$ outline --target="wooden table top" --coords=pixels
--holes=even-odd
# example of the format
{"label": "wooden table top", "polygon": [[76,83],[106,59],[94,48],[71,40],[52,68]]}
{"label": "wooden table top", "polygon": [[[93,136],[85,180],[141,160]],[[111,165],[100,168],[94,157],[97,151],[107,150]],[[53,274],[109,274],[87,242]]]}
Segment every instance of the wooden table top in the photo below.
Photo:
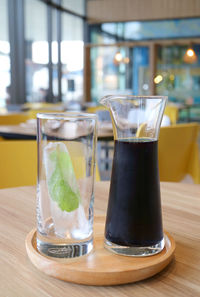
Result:
{"label": "wooden table top", "polygon": [[[192,296],[200,296],[200,254],[199,250],[200,246],[200,185],[183,184],[173,183],[161,183],[164,228],[174,237],[176,244],[175,258],[164,271],[149,279],[135,283],[121,286],[112,286],[104,287],[86,286],[69,283],[52,278],[44,274],[36,269],[29,260],[25,248],[25,238],[29,231],[35,226],[36,218],[36,191],[35,187],[12,188],[0,190],[0,289],[0,296],[5,297],[58,297],[71,296],[75,297],[84,296],[107,296],[114,297],[135,296],[140,297],[171,296],[175,297]],[[100,182],[95,184],[95,214],[105,214],[107,203],[109,187],[109,182]]]}

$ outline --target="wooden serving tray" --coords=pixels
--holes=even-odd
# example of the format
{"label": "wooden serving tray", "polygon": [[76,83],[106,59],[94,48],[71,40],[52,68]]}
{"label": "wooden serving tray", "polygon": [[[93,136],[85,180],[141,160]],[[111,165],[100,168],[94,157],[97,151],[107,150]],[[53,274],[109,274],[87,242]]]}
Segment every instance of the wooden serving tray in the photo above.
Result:
{"label": "wooden serving tray", "polygon": [[26,247],[27,253],[31,261],[38,269],[47,274],[58,279],[79,284],[92,285],[116,285],[134,282],[148,278],[156,274],[166,267],[170,262],[173,256],[175,249],[175,244],[174,240],[169,233],[165,232],[165,247],[161,253],[152,256],[144,257],[134,257],[117,255],[108,251],[104,247],[104,232],[105,216],[96,216],[94,219],[94,249],[90,254],[72,259],[57,259],[44,256],[37,251],[36,244],[36,229],[34,229],[26,236]]}

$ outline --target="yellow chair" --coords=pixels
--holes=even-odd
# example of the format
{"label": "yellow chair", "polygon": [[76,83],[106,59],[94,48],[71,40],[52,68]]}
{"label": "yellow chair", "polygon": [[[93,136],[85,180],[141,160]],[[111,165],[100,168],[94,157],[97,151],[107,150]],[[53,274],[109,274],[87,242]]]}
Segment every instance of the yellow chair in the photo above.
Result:
{"label": "yellow chair", "polygon": [[6,114],[8,115],[4,114],[0,115],[0,125],[17,125],[23,122],[25,122],[29,119],[29,115],[26,113],[18,113],[14,114]]}
{"label": "yellow chair", "polygon": [[198,141],[199,125],[195,123],[191,123],[187,124],[178,124],[173,126],[165,127],[161,127],[160,131],[159,142],[159,161],[160,181],[169,181],[178,182],[182,180],[186,174],[191,175],[193,179],[196,184],[200,183],[200,163],[198,145]]}
{"label": "yellow chair", "polygon": [[[66,142],[66,145],[72,161],[75,174],[77,179],[80,179],[85,177],[86,170],[85,161],[85,157],[87,154],[86,148],[85,144],[79,143],[79,145],[77,145],[78,143],[74,141],[69,141],[71,142]],[[100,175],[98,167],[98,165],[96,162],[96,171],[95,173],[96,181],[100,181]]]}
{"label": "yellow chair", "polygon": [[[37,175],[37,145],[36,141],[32,140],[18,141],[10,140],[12,141],[0,141],[0,188],[4,188],[33,185],[36,185]],[[76,166],[75,171],[79,173],[77,173],[77,178],[81,178],[83,174],[82,173],[83,168],[80,166]],[[96,166],[96,180],[100,180],[98,168]]]}
{"label": "yellow chair", "polygon": [[34,185],[36,184],[37,172],[37,154],[36,141],[16,141],[13,140],[9,141],[1,141],[0,144],[0,188],[5,188],[21,186]]}
{"label": "yellow chair", "polygon": [[28,103],[24,103],[22,107],[24,108],[35,109],[43,109],[54,108],[56,106],[62,106],[63,103],[62,102],[56,103],[39,102],[26,102]]}
{"label": "yellow chair", "polygon": [[172,125],[176,124],[178,120],[178,116],[179,112],[177,107],[173,105],[167,105],[165,108],[164,114],[168,116],[170,119],[170,121]]}
{"label": "yellow chair", "polygon": [[103,106],[99,105],[97,106],[92,106],[87,108],[86,111],[88,113],[97,113],[95,112],[102,110],[100,111],[105,110],[107,109]]}
{"label": "yellow chair", "polygon": [[56,110],[50,109],[46,108],[48,109],[31,109],[27,112],[29,117],[29,119],[36,119],[37,117],[37,113],[60,113],[58,112],[63,113],[63,111]]}

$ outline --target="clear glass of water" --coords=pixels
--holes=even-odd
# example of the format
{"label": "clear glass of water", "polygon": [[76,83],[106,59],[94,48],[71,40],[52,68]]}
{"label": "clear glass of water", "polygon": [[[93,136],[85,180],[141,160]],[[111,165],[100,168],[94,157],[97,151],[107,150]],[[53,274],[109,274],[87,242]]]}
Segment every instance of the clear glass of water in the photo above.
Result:
{"label": "clear glass of water", "polygon": [[83,113],[71,112],[51,114],[42,113],[37,115],[37,132],[38,154],[38,170],[37,193],[37,248],[41,253],[51,257],[62,258],[74,258],[89,253],[93,247],[93,217],[94,187],[96,151],[97,123],[96,115]]}

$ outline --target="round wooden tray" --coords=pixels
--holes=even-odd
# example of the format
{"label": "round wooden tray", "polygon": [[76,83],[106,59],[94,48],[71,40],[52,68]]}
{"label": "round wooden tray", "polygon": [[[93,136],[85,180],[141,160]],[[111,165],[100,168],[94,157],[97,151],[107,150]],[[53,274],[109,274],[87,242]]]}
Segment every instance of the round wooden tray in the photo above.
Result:
{"label": "round wooden tray", "polygon": [[57,259],[44,256],[37,251],[36,244],[36,229],[34,229],[26,236],[26,250],[31,261],[38,269],[47,274],[58,279],[79,284],[92,285],[115,285],[135,282],[152,276],[164,269],[170,262],[173,256],[175,249],[175,244],[174,240],[169,233],[165,232],[165,247],[162,252],[153,256],[143,257],[130,257],[117,255],[108,251],[104,248],[103,237],[104,232],[105,216],[97,216],[94,220],[94,249],[90,254],[80,257],[72,259]]}

